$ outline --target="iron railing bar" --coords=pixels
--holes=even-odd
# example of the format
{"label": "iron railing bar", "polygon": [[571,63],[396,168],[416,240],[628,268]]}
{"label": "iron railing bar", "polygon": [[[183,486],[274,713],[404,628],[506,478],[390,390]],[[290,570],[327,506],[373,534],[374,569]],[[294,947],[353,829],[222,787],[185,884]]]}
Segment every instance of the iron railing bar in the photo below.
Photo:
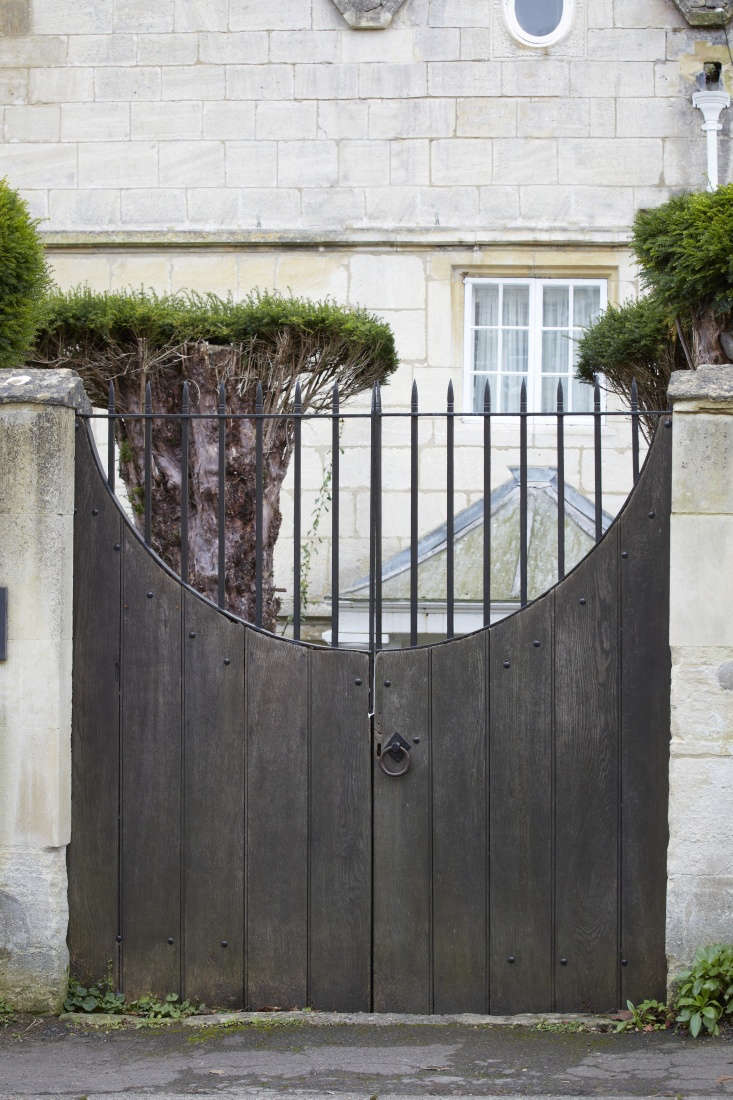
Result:
{"label": "iron railing bar", "polygon": [[376,479],[377,485],[375,501],[376,505],[375,528],[375,635],[376,653],[381,649],[382,639],[382,430],[381,389],[377,382],[376,391]]}
{"label": "iron railing bar", "polygon": [[483,519],[483,620],[484,626],[489,626],[491,617],[491,414],[491,393],[488,380],[485,381],[483,400],[483,502],[484,506]]}
{"label": "iron railing bar", "polygon": [[256,465],[255,478],[256,527],[255,536],[255,626],[262,627],[263,615],[263,521],[264,514],[263,501],[264,478],[263,473],[263,412],[264,402],[262,384],[258,382],[256,391],[255,414],[255,461]]}
{"label": "iron railing bar", "polygon": [[114,381],[110,379],[108,394],[108,419],[107,442],[108,447],[107,462],[107,480],[110,491],[114,494],[115,489],[115,398]]}
{"label": "iron railing bar", "polygon": [[185,584],[189,582],[189,536],[188,531],[189,509],[189,424],[188,413],[190,409],[189,381],[184,381],[182,394],[181,449],[181,502],[180,525],[181,565],[181,577]]}
{"label": "iron railing bar", "polygon": [[598,543],[603,535],[602,512],[602,443],[601,432],[600,389],[597,379],[594,385],[594,444],[595,486],[594,492],[595,498],[595,538]]}
{"label": "iron railing bar", "polygon": [[520,398],[520,603],[522,607],[526,606],[528,601],[528,499],[527,476],[527,392],[526,381],[522,380]]}
{"label": "iron railing bar", "polygon": [[226,599],[226,582],[225,571],[226,555],[225,551],[226,493],[225,479],[226,465],[226,396],[224,383],[220,382],[218,388],[218,405],[217,409],[218,429],[218,437],[217,522],[218,557],[217,574],[217,600],[219,608],[224,608]]}
{"label": "iron railing bar", "polygon": [[454,394],[452,381],[449,381],[447,393],[446,422],[446,633],[448,638],[452,638],[454,634],[454,475],[455,470],[454,437]]}
{"label": "iron railing bar", "polygon": [[419,440],[418,395],[417,383],[413,381],[411,396],[411,423],[410,460],[411,466],[410,489],[410,646],[417,647],[418,561],[418,502],[419,480]]}
{"label": "iron railing bar", "polygon": [[369,651],[372,656],[376,653],[375,637],[376,547],[376,505],[375,501],[376,491],[376,382],[372,391],[370,434],[370,497],[369,520],[369,612]]}
{"label": "iron railing bar", "polygon": [[300,386],[300,382],[296,383],[294,407],[294,442],[293,446],[294,468],[294,535],[293,558],[293,636],[295,640],[300,640],[301,628],[301,483],[302,479],[301,436],[302,402]]}
{"label": "iron railing bar", "polygon": [[565,577],[565,461],[564,422],[562,414],[564,407],[564,396],[562,380],[559,380],[557,390],[557,486],[558,508],[557,547],[557,568],[558,582]]}
{"label": "iron railing bar", "polygon": [[150,382],[147,381],[145,391],[144,455],[144,541],[149,547],[152,540],[152,411],[152,396]]}
{"label": "iron railing bar", "polygon": [[331,572],[331,644],[335,649],[339,644],[339,485],[340,481],[339,460],[339,400],[338,383],[333,386],[332,409],[332,468],[331,485],[332,507]]}
{"label": "iron railing bar", "polygon": [[639,478],[639,417],[638,388],[636,378],[632,379],[631,394],[632,438],[632,452],[633,484],[636,485]]}
{"label": "iron railing bar", "polygon": [[[177,420],[181,419],[181,413],[168,413],[151,411],[150,413],[114,412],[113,420]],[[286,420],[292,418],[292,413],[285,411],[280,412],[263,412],[259,418],[264,421],[273,420]],[[584,419],[592,419],[596,413],[565,410],[563,416],[580,422]],[[301,420],[318,419],[331,420],[331,411],[302,413]],[[238,413],[227,411],[226,420],[256,420],[256,413]],[[340,411],[340,420],[349,419],[370,419],[371,413]],[[629,415],[628,408],[623,410],[602,410],[600,414],[604,418],[617,417],[628,419]],[[549,420],[557,416],[556,411],[542,410],[535,410],[525,413],[530,417],[545,418]],[[110,414],[106,411],[96,413],[78,412],[77,416],[81,419],[108,419]],[[382,418],[406,418],[413,414],[408,410],[393,411],[385,411],[381,413]],[[445,416],[445,410],[418,412],[419,419],[437,419]],[[202,412],[191,412],[189,416],[190,420],[203,419],[216,419],[218,413]],[[645,409],[639,415],[659,417],[670,413],[670,409]],[[478,419],[483,417],[483,412],[469,412],[459,411],[454,414],[462,419]],[[499,418],[518,419],[519,414],[515,412],[492,412],[492,419]]]}

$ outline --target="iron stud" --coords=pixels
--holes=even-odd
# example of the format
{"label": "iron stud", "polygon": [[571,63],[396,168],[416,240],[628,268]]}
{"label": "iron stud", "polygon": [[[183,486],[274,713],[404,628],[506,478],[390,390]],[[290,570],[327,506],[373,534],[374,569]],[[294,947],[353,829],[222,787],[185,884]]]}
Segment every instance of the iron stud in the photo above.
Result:
{"label": "iron stud", "polygon": [[173,945],[174,941],[175,940],[171,937],[168,937],[167,942],[169,945]]}
{"label": "iron stud", "polygon": [[625,967],[628,965],[628,960],[624,958],[622,958],[621,963],[622,966]]}
{"label": "iron stud", "polygon": [[508,955],[507,962],[510,964],[514,964],[516,960],[515,956],[514,955],[510,955],[509,957]]}
{"label": "iron stud", "polygon": [[586,604],[586,599],[585,597],[581,597],[579,600],[579,604],[582,606],[585,606]]}
{"label": "iron stud", "polygon": [[223,662],[225,666],[229,666],[231,664],[231,660],[228,658],[224,658]]}
{"label": "iron stud", "polygon": [[115,543],[113,549],[116,551],[120,551],[121,547],[122,546],[118,543]]}
{"label": "iron stud", "polygon": [[419,744],[421,740],[422,739],[418,736],[413,738],[413,743],[415,744]]}
{"label": "iron stud", "polygon": [[510,667],[510,661],[508,660],[504,660],[503,665],[504,669],[509,669]]}
{"label": "iron stud", "polygon": [[536,648],[540,648],[541,644],[542,643],[538,640],[534,640],[533,642],[533,646]]}
{"label": "iron stud", "polygon": [[196,637],[196,632],[192,631],[190,631],[189,634],[189,638],[193,639],[194,638]]}
{"label": "iron stud", "polygon": [[117,943],[121,943],[123,938],[121,934],[117,934],[115,938]]}
{"label": "iron stud", "polygon": [[92,514],[93,516],[97,516],[99,514],[99,510],[97,508],[93,508],[92,510]]}
{"label": "iron stud", "polygon": [[224,940],[222,940],[221,943],[221,947],[223,948],[227,948],[228,946],[228,941]]}
{"label": "iron stud", "polygon": [[622,551],[621,556],[623,559],[627,559],[628,557],[628,552],[626,551]]}
{"label": "iron stud", "polygon": [[648,514],[648,518],[653,519],[654,519],[656,515],[655,510],[650,510]]}
{"label": "iron stud", "polygon": [[384,682],[384,686],[386,687],[390,687],[391,685],[391,681],[389,680],[385,680]]}
{"label": "iron stud", "polygon": [[154,593],[152,591],[148,591],[146,594],[146,595],[148,599],[152,599],[154,597]]}
{"label": "iron stud", "polygon": [[563,966],[567,966],[568,964],[568,960],[566,957],[562,957],[560,960],[561,965]]}
{"label": "iron stud", "polygon": [[360,678],[355,678],[354,683],[357,687],[362,685],[362,679]]}

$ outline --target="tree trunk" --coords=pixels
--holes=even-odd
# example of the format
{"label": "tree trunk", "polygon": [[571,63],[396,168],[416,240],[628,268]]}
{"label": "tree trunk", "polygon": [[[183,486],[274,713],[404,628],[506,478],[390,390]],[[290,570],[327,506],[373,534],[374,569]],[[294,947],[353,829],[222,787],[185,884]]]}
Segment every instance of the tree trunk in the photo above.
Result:
{"label": "tree trunk", "polygon": [[719,340],[723,326],[721,319],[709,308],[698,313],[693,322],[693,359],[696,367],[705,364],[718,364],[730,362]]}
{"label": "tree trunk", "polygon": [[[146,382],[150,381],[153,412],[179,413],[181,405],[181,382],[189,380],[191,411],[212,413],[211,419],[192,419],[189,423],[189,584],[212,600],[217,601],[218,577],[218,423],[216,418],[218,381],[234,375],[235,350],[202,344],[186,348],[177,371],[146,369],[143,348],[140,354],[142,372],[123,375],[116,380],[120,411],[134,413],[143,411]],[[248,622],[255,622],[255,438],[255,417],[226,420],[225,607]],[[181,424],[179,420],[154,420],[152,436],[152,548],[178,575],[181,570],[181,485],[182,477]],[[291,452],[291,440],[286,419],[264,420],[262,626],[274,631],[280,602],[274,591],[273,553],[281,522],[279,499]],[[144,420],[123,420],[118,435],[122,472],[141,533],[144,526]],[[254,413],[255,385],[251,384],[227,392],[228,413]]]}

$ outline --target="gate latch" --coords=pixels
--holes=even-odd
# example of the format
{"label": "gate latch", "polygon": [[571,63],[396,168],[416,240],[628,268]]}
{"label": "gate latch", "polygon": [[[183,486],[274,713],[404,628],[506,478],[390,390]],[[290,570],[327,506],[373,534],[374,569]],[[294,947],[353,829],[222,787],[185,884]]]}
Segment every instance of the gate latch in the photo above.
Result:
{"label": "gate latch", "polygon": [[383,747],[378,757],[381,770],[389,777],[398,777],[404,775],[409,769],[411,761],[410,754],[410,744],[398,733],[394,733]]}

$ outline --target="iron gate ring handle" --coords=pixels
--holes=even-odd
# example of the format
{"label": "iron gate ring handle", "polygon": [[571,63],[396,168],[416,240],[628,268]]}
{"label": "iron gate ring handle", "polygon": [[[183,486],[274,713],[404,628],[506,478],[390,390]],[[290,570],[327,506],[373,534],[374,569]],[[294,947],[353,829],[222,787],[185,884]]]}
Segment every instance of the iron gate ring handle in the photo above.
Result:
{"label": "iron gate ring handle", "polygon": [[[392,744],[389,748],[382,752],[379,757],[379,765],[383,773],[389,777],[399,777],[407,773],[410,767],[411,761],[410,753],[409,749],[400,744]],[[394,763],[395,767],[389,767],[387,763],[388,759]]]}

